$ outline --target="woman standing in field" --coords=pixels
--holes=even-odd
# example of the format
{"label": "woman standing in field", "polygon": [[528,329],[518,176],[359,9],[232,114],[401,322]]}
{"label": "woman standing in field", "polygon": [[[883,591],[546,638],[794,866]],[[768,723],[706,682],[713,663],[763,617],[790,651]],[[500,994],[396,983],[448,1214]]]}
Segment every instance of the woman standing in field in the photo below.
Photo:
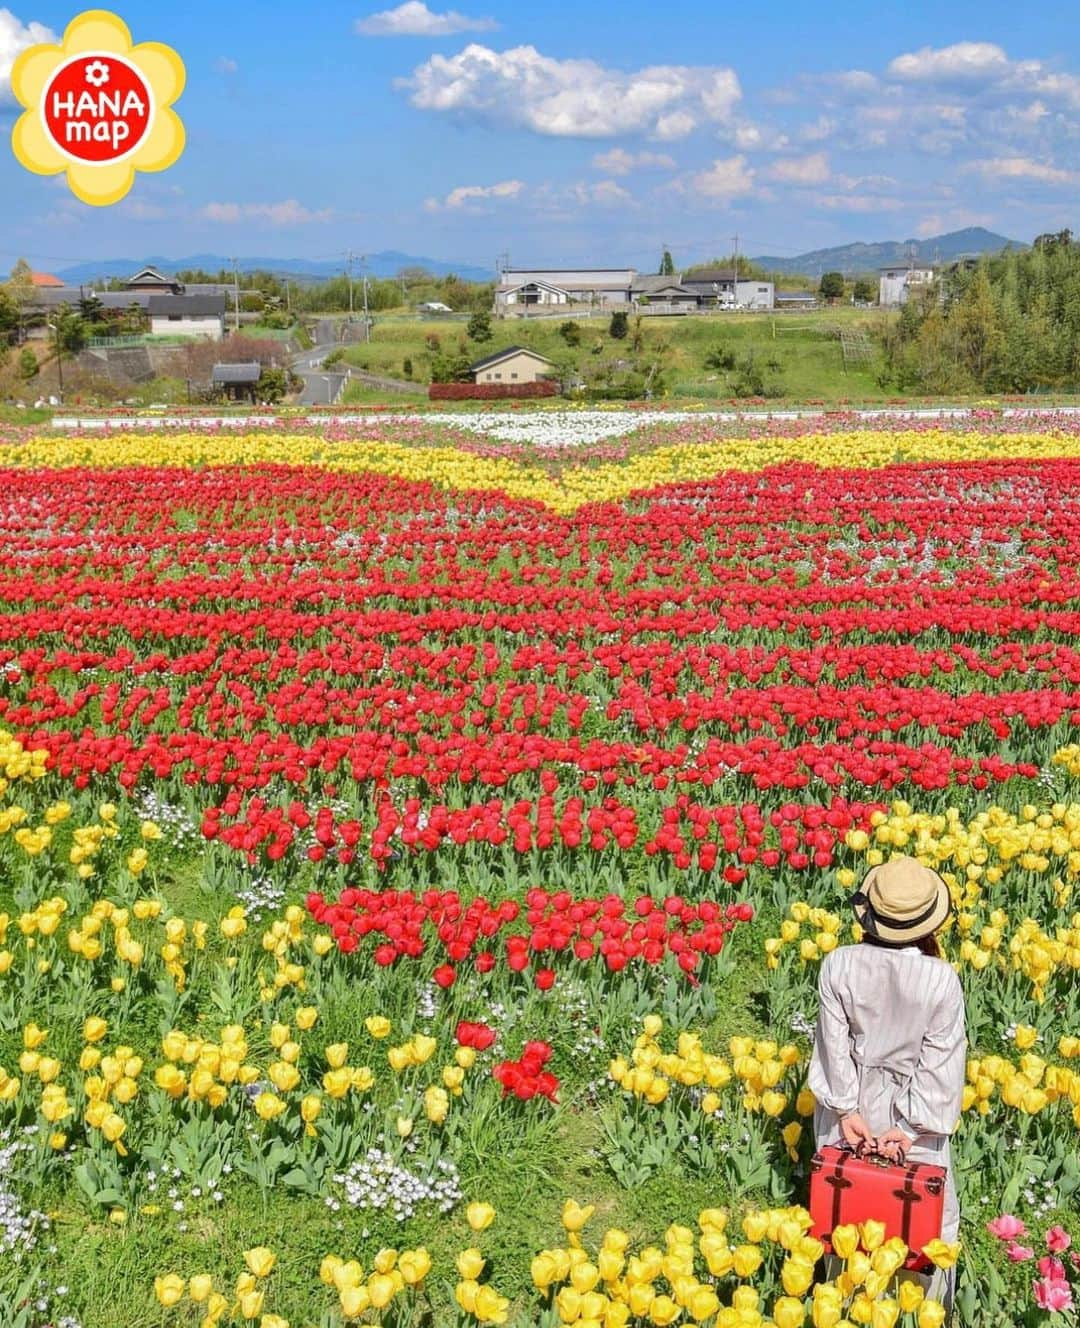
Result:
{"label": "woman standing in field", "polygon": [[[946,1168],[942,1240],[958,1240],[959,1208],[951,1165],[950,1138],[960,1118],[966,1067],[965,1011],[962,990],[954,969],[942,959],[935,935],[952,911],[948,887],[939,875],[909,856],[897,856],[869,871],[851,901],[863,932],[861,943],[836,949],[823,960],[819,977],[820,1008],[808,1081],[816,1099],[814,1127],[817,1146],[845,1144],[878,1151],[894,1161],[926,1162]],[[949,1303],[953,1289],[953,1272],[935,1275],[930,1292]]]}

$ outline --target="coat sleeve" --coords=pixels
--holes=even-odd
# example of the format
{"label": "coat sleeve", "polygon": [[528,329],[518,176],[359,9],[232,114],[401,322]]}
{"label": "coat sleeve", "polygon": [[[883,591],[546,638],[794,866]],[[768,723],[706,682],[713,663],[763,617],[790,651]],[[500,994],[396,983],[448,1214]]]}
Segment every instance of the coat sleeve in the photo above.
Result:
{"label": "coat sleeve", "polygon": [[848,1018],[833,980],[833,966],[830,955],[822,964],[819,975],[819,1011],[808,1078],[808,1084],[817,1102],[841,1115],[856,1111],[859,1105],[859,1090],[858,1071],[851,1054],[851,1038]]}
{"label": "coat sleeve", "polygon": [[966,1067],[967,1046],[963,992],[956,974],[949,968],[948,980],[923,1040],[918,1063],[906,1090],[897,1096],[894,1106],[895,1123],[913,1138],[925,1134],[952,1135],[961,1116]]}

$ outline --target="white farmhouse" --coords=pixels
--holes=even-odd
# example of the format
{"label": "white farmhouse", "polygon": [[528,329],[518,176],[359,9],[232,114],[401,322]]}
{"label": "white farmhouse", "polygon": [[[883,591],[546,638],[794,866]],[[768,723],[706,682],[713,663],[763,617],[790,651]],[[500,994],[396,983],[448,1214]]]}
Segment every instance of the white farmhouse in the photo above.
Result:
{"label": "white farmhouse", "polygon": [[171,294],[167,295],[150,295],[148,302],[148,312],[151,324],[151,335],[182,336],[220,341],[224,334],[226,299],[224,295],[202,295]]}
{"label": "white farmhouse", "polygon": [[502,272],[496,295],[496,305],[500,310],[517,307],[581,305],[600,307],[630,305],[631,290],[636,274],[635,269],[507,269]]}
{"label": "white farmhouse", "polygon": [[906,304],[912,293],[925,288],[933,283],[935,276],[933,268],[898,264],[879,268],[879,303],[881,307],[898,307]]}

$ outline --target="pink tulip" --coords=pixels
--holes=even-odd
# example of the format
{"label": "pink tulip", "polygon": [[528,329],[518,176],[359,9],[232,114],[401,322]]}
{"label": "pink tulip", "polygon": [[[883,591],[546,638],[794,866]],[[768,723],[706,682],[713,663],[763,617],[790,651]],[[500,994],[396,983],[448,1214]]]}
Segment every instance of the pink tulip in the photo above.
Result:
{"label": "pink tulip", "polygon": [[1062,1281],[1065,1277],[1064,1265],[1057,1258],[1047,1255],[1038,1261],[1037,1267],[1041,1276],[1052,1281]]}
{"label": "pink tulip", "polygon": [[1034,1257],[1034,1249],[1014,1243],[1010,1243],[1007,1249],[1007,1256],[1011,1262],[1020,1262],[1029,1260]]}
{"label": "pink tulip", "polygon": [[1061,1225],[1054,1225],[1046,1234],[1046,1243],[1048,1250],[1055,1254],[1064,1252],[1071,1247],[1071,1237]]}
{"label": "pink tulip", "polygon": [[1059,1279],[1050,1279],[1044,1278],[1034,1281],[1033,1286],[1034,1298],[1039,1308],[1053,1312],[1068,1310],[1073,1306],[1071,1289],[1067,1281]]}
{"label": "pink tulip", "polygon": [[986,1224],[987,1230],[996,1237],[1003,1240],[1011,1241],[1026,1234],[1026,1227],[1024,1223],[1014,1216],[1007,1214],[1002,1214]]}

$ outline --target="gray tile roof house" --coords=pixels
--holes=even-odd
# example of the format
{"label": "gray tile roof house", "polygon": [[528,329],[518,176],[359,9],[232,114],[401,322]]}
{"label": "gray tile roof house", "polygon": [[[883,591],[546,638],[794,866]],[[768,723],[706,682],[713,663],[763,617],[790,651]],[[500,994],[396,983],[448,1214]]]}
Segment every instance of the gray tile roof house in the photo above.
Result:
{"label": "gray tile roof house", "polygon": [[262,367],[259,362],[241,362],[216,364],[212,368],[211,381],[215,384],[246,384],[257,383],[261,377]]}
{"label": "gray tile roof house", "polygon": [[148,311],[151,317],[166,318],[170,316],[201,318],[224,317],[226,306],[226,298],[220,295],[173,295],[151,295],[148,302]]}

